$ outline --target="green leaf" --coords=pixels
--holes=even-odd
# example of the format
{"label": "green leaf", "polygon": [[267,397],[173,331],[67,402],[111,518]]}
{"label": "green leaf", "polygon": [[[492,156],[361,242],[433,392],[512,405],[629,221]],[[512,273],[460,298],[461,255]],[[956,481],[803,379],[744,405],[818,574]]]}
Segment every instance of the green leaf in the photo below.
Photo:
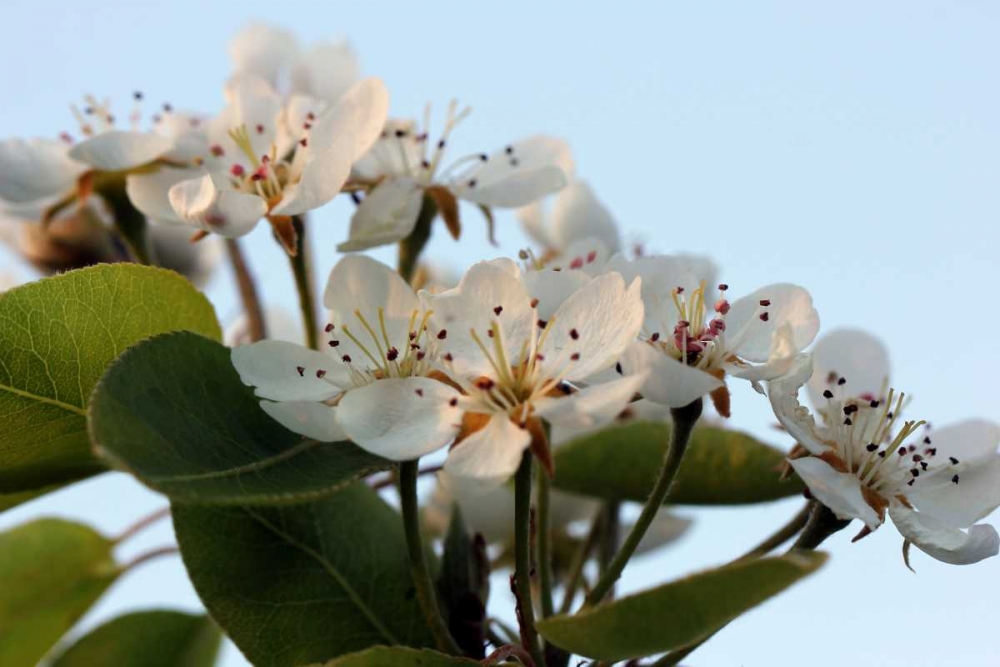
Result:
{"label": "green leaf", "polygon": [[597,660],[616,661],[642,657],[681,648],[706,638],[734,619],[817,570],[827,559],[826,553],[796,552],[784,556],[745,561],[702,572],[662,586],[581,611],[573,616],[557,616],[538,622],[538,629],[547,640],[572,653]]}
{"label": "green leaf", "polygon": [[[773,500],[802,493],[804,487],[796,476],[783,481],[780,477],[786,454],[742,432],[703,425],[695,430],[673,487],[666,500],[667,504],[714,505],[747,504]],[[670,439],[670,424],[654,422],[638,422],[622,426],[616,426],[566,444],[555,451],[556,475],[553,484],[559,489],[608,499],[644,502],[653,486]]]}
{"label": "green leaf", "polygon": [[470,659],[450,656],[430,650],[421,650],[397,647],[377,647],[365,651],[344,656],[328,662],[324,667],[481,667],[481,663]]}
{"label": "green leaf", "polygon": [[57,519],[41,519],[0,534],[0,659],[0,665],[34,665],[61,638],[104,592],[121,572],[112,555],[113,543],[87,526]]}
{"label": "green leaf", "polygon": [[128,351],[111,367],[94,392],[90,407],[91,433],[96,452],[114,467],[126,469],[150,487],[180,501],[204,504],[257,505],[306,500],[332,493],[360,477],[391,466],[391,462],[368,453],[349,442],[321,443],[293,434],[268,416],[260,407],[252,389],[242,383],[231,361],[229,348],[185,331],[159,336]]}
{"label": "green leaf", "polygon": [[211,304],[181,276],[166,270],[129,264],[99,265],[10,289],[0,296],[0,444],[0,492],[9,493],[32,490],[85,478],[105,469],[91,454],[86,425],[86,407],[90,392],[111,361],[136,342],[156,334],[179,329],[189,329],[217,339],[222,335]]}
{"label": "green leaf", "polygon": [[253,664],[259,667],[291,667],[329,659],[376,645],[432,646],[433,640],[418,607],[410,572],[401,519],[373,490],[360,482],[312,503],[286,507],[228,508],[174,504],[175,530],[190,578],[210,614]]}
{"label": "green leaf", "polygon": [[57,489],[63,487],[60,483],[26,491],[21,491],[9,493],[0,493],[0,513],[30,501]]}
{"label": "green leaf", "polygon": [[221,642],[221,634],[208,617],[164,610],[151,610],[128,614],[117,618],[97,628],[79,640],[51,662],[50,667],[92,667],[100,665],[119,667],[213,667]]}

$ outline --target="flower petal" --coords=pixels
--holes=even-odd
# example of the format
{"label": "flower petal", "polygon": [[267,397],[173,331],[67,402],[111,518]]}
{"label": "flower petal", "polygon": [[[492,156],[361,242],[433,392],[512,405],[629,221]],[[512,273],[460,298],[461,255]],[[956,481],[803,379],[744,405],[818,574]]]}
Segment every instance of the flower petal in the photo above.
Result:
{"label": "flower petal", "polygon": [[17,204],[24,204],[61,196],[67,193],[75,186],[76,180],[87,168],[84,164],[75,161],[68,156],[68,146],[64,142],[41,139],[26,140],[18,139],[0,140],[0,172],[3,176],[0,180],[0,199]]}
{"label": "flower petal", "polygon": [[319,43],[311,46],[300,56],[291,71],[292,87],[294,91],[333,102],[346,92],[360,77],[360,67],[356,53],[352,45],[345,40],[339,40]]}
{"label": "flower petal", "polygon": [[534,401],[533,406],[536,414],[556,426],[571,428],[594,428],[612,421],[628,406],[645,381],[645,374],[636,374],[622,377],[614,380],[593,385],[569,395],[547,397]]}
{"label": "flower petal", "polygon": [[409,285],[396,272],[380,262],[364,255],[350,255],[342,258],[331,272],[324,294],[324,305],[333,312],[335,320],[347,319],[353,316],[354,310],[373,315],[376,322],[378,310],[382,309],[387,317],[410,317],[413,312],[420,310],[420,302]]}
{"label": "flower petal", "polygon": [[526,271],[523,276],[525,284],[531,297],[538,299],[536,310],[538,317],[544,320],[550,319],[561,305],[573,294],[589,283],[591,279],[589,275],[581,271],[570,270],[566,271],[558,271],[547,269],[536,271]]}
{"label": "flower petal", "polygon": [[841,520],[860,519],[871,529],[877,528],[883,522],[875,511],[865,500],[861,491],[861,482],[855,474],[838,472],[823,460],[811,456],[788,461],[809,488],[813,496],[832,511]]}
{"label": "flower petal", "polygon": [[408,460],[420,457],[446,445],[457,435],[461,420],[461,410],[451,403],[457,404],[458,392],[444,383],[424,377],[378,379],[367,386],[347,392],[339,404],[338,418],[345,432],[360,447],[374,454],[394,460]]}
{"label": "flower petal", "polygon": [[174,185],[197,177],[197,173],[191,170],[170,168],[164,167],[154,172],[128,175],[126,181],[126,192],[133,205],[146,216],[158,222],[166,223],[183,224],[184,220],[178,216],[170,202],[169,191]]}
{"label": "flower petal", "polygon": [[[219,169],[228,168],[234,164],[240,164],[248,173],[254,169],[256,160],[270,152],[277,139],[282,119],[282,99],[267,81],[255,75],[244,73],[232,77],[225,88],[229,104],[221,113],[207,123],[206,131],[209,145],[223,149],[223,157],[213,161]],[[244,130],[255,160],[251,160],[242,147],[235,142],[230,134],[233,130]]]}
{"label": "flower petal", "polygon": [[303,166],[299,181],[286,188],[279,203],[272,210],[272,214],[294,216],[319,208],[335,198],[350,175],[352,162],[350,155],[341,144],[336,144],[318,154],[311,154]]}
{"label": "flower petal", "polygon": [[813,374],[813,362],[810,354],[802,354],[797,356],[787,374],[768,382],[767,393],[774,413],[779,422],[798,443],[814,454],[819,455],[830,449],[818,432],[818,427],[815,417],[799,400],[799,391]]}
{"label": "flower petal", "polygon": [[318,117],[310,133],[310,142],[317,146],[328,146],[339,145],[351,162],[355,162],[371,149],[380,136],[386,124],[389,104],[389,96],[386,86],[380,79],[372,77],[358,82],[339,97],[335,105]]}
{"label": "flower petal", "polygon": [[[278,401],[322,401],[330,399],[342,393],[341,387],[352,386],[348,373],[341,363],[327,355],[289,342],[273,340],[266,340],[232,349],[232,361],[244,384],[255,387],[257,396]],[[317,371],[328,371],[321,377],[317,377]]]}
{"label": "flower petal", "polygon": [[68,155],[73,159],[104,171],[118,171],[132,169],[150,163],[173,149],[175,143],[173,139],[154,132],[141,132],[122,130],[109,130],[77,143],[70,148]]}
{"label": "flower petal", "polygon": [[721,380],[701,370],[684,364],[647,343],[636,341],[627,348],[620,361],[623,371],[626,375],[642,373],[648,373],[646,380],[641,389],[643,397],[653,402],[676,408],[682,407],[724,385]]}
{"label": "flower petal", "polygon": [[618,252],[620,245],[619,231],[616,222],[602,202],[597,198],[588,184],[582,180],[575,180],[558,193],[552,213],[552,222],[551,235],[558,248],[567,248],[572,242],[590,237],[600,239],[610,253]]}
{"label": "flower petal", "polygon": [[450,185],[457,197],[490,207],[520,207],[559,190],[565,186],[573,169],[573,163],[570,149],[564,141],[550,137],[537,136],[517,142],[495,152],[480,166]]}
{"label": "flower petal", "polygon": [[265,202],[257,195],[240,192],[233,190],[224,175],[206,174],[200,178],[183,181],[170,188],[168,196],[171,205],[178,218],[195,227],[231,238],[241,236],[250,232],[267,212]]}
{"label": "flower petal", "polygon": [[262,78],[273,85],[278,84],[282,73],[286,71],[298,57],[299,49],[296,37],[291,31],[265,23],[251,23],[238,32],[230,42],[228,50],[235,72],[252,74]]}
{"label": "flower petal", "polygon": [[900,505],[891,508],[889,514],[900,533],[909,541],[926,554],[942,562],[958,565],[972,564],[997,555],[1000,551],[1000,536],[992,526],[985,524],[974,525],[966,532],[940,523],[920,512],[915,512]]}
{"label": "flower petal", "polygon": [[939,449],[936,457],[938,466],[944,466],[926,478],[921,477],[908,492],[906,496],[913,506],[926,516],[931,516],[954,527],[965,528],[988,515],[1000,505],[1000,456],[986,462],[966,463],[962,461],[957,465],[948,465],[946,452]]}
{"label": "flower petal", "polygon": [[[440,471],[437,476],[435,488],[425,509],[425,516],[436,530],[443,534],[447,531],[454,503],[458,505],[464,522],[470,534],[481,534],[488,544],[510,542],[513,536],[514,500],[513,490],[505,484],[483,491],[476,480],[469,478],[462,478]],[[553,492],[553,506],[556,493]]]}
{"label": "flower petal", "polygon": [[423,202],[423,191],[411,178],[389,178],[379,185],[366,196],[352,216],[348,240],[338,245],[336,250],[343,252],[363,250],[396,242],[405,238],[413,231]]}
{"label": "flower petal", "polygon": [[[727,328],[728,349],[747,361],[764,362],[771,360],[774,333],[781,327],[787,325],[791,327],[791,339],[795,352],[801,351],[813,341],[819,328],[819,316],[813,305],[809,292],[803,288],[793,284],[774,284],[760,289],[733,302],[726,320]],[[767,311],[767,321],[762,320],[761,315]],[[761,304],[769,301],[767,307]]]}
{"label": "flower petal", "polygon": [[531,437],[527,431],[513,424],[506,413],[495,413],[484,427],[463,440],[450,451],[444,466],[445,471],[454,476],[477,479],[484,491],[503,483],[512,476],[520,464],[524,450],[530,445]]}
{"label": "flower petal", "polygon": [[[810,400],[814,407],[821,408],[828,402],[823,396],[824,391],[831,389],[840,397],[858,397],[864,395],[881,397],[890,377],[890,363],[887,349],[879,339],[862,330],[843,328],[832,330],[820,337],[813,349],[814,373],[807,386]],[[841,378],[847,381],[842,385],[835,384]]]}
{"label": "flower petal", "polygon": [[337,442],[347,440],[346,435],[337,420],[337,408],[316,401],[290,401],[282,402],[260,401],[261,408],[276,421],[289,430],[320,442]]}

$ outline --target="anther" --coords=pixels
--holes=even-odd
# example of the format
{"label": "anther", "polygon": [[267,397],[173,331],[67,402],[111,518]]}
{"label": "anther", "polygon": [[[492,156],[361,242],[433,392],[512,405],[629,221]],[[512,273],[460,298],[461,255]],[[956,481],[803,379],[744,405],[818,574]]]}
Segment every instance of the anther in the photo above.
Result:
{"label": "anther", "polygon": [[326,333],[329,333],[334,330],[335,326],[333,323],[328,323],[325,327],[325,329],[324,329]]}
{"label": "anther", "polygon": [[759,317],[760,321],[767,322],[769,319],[769,313],[767,312],[763,312]]}
{"label": "anther", "polygon": [[537,308],[537,307],[539,303],[539,299],[537,298],[532,298],[530,304],[531,308]]}
{"label": "anther", "polygon": [[343,355],[341,360],[345,363],[351,363],[351,359],[350,355]]}
{"label": "anther", "polygon": [[724,283],[722,283],[718,285],[718,290],[724,292],[728,290],[729,289],[729,285]]}
{"label": "anther", "polygon": [[569,333],[570,337],[574,340],[578,340],[580,336],[578,330],[574,328],[572,329],[571,329]]}
{"label": "anther", "polygon": [[256,132],[259,134],[263,134],[264,130],[264,125],[262,124],[257,124],[255,127]]}
{"label": "anther", "polygon": [[871,443],[866,446],[866,450],[869,452],[873,452],[877,450],[879,446],[875,443]]}
{"label": "anther", "polygon": [[840,377],[837,381],[838,386],[843,386],[845,383],[846,385],[846,378],[842,377]]}
{"label": "anther", "polygon": [[223,156],[225,152],[223,147],[219,144],[211,145],[210,151],[214,157],[219,157]]}
{"label": "anther", "polygon": [[458,404],[458,399],[454,397],[449,400],[449,405],[452,407],[456,407]]}
{"label": "anther", "polygon": [[503,309],[502,305],[497,305],[499,306],[494,307],[493,312],[498,316],[502,313]]}
{"label": "anther", "polygon": [[386,357],[388,361],[395,361],[398,357],[399,353],[397,348],[391,346],[387,352]]}
{"label": "anther", "polygon": [[424,394],[423,389],[419,388],[415,389],[415,394],[420,397],[423,397]]}
{"label": "anther", "polygon": [[316,377],[322,379],[327,373],[327,371],[322,369],[320,369],[316,371]]}
{"label": "anther", "polygon": [[828,389],[824,390],[823,394],[824,398],[828,399],[832,399],[834,395],[832,391]]}
{"label": "anther", "polygon": [[952,463],[950,464],[957,465],[959,462],[959,460],[953,456],[952,456],[948,458],[950,459],[948,460]]}
{"label": "anther", "polygon": [[658,332],[653,332],[651,336],[650,335],[650,340],[653,342],[657,342],[660,338],[660,333]]}
{"label": "anther", "polygon": [[958,484],[959,482],[959,475],[955,474],[951,479],[951,480],[954,484]]}
{"label": "anther", "polygon": [[477,179],[470,179],[468,182],[468,187],[473,188],[475,187],[477,183]]}
{"label": "anther", "polygon": [[301,366],[297,366],[296,369],[300,377],[304,377],[304,372],[305,368]]}
{"label": "anther", "polygon": [[570,359],[574,361],[578,361],[580,358],[580,353],[576,352],[571,355]]}
{"label": "anther", "polygon": [[442,329],[437,333],[437,338],[438,340],[442,340],[446,339],[447,335],[447,331],[446,329]]}
{"label": "anther", "polygon": [[339,346],[341,341],[337,340],[330,340],[328,343],[329,346],[335,348]]}
{"label": "anther", "polygon": [[759,301],[759,305],[763,307],[768,307],[771,305],[771,301],[767,299],[765,299]]}

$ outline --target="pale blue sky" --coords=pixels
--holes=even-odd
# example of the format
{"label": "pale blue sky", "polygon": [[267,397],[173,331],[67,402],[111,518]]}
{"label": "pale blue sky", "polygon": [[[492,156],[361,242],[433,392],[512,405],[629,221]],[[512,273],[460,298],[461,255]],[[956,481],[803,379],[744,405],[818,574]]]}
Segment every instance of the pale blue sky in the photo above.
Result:
{"label": "pale blue sky", "polygon": [[[252,17],[281,22],[310,40],[346,34],[361,53],[364,71],[386,79],[396,115],[418,114],[427,99],[441,105],[456,95],[476,109],[455,138],[469,150],[490,149],[523,135],[546,131],[573,144],[580,175],[588,179],[627,232],[659,251],[696,251],[714,255],[735,295],[774,281],[796,281],[811,289],[825,326],[858,325],[879,333],[891,347],[897,385],[914,394],[913,414],[940,423],[975,416],[1000,420],[993,383],[1000,366],[995,288],[1000,211],[1000,98],[995,70],[1000,59],[1000,5],[991,2],[771,3],[504,3],[178,2],[161,5],[106,0],[88,3],[53,2],[7,3],[0,27],[0,135],[53,135],[72,127],[66,105],[88,91],[127,103],[132,90],[143,89],[150,101],[169,99],[175,106],[213,111],[228,68],[224,47],[230,35]],[[967,568],[945,566],[916,553],[914,576],[901,565],[899,536],[890,525],[854,546],[845,532],[828,542],[835,558],[821,574],[735,623],[687,662],[692,665],[790,666],[996,664],[999,613],[989,592],[1000,586],[1000,558]],[[736,555],[796,512],[798,500],[750,509],[693,511],[697,527],[681,545],[641,562],[626,578],[626,589],[642,588]],[[5,514],[0,528],[44,514],[80,517],[113,532],[162,502],[127,479],[104,476]],[[178,561],[161,561],[122,580],[86,620],[88,626],[134,605],[197,605]],[[284,260],[262,227],[249,241],[269,300],[288,300],[291,288]],[[314,217],[320,275],[336,261],[335,244],[345,236],[349,204],[336,202]],[[471,211],[459,246],[438,234],[431,251],[458,264],[496,253],[481,236],[476,211]],[[733,423],[783,444],[764,401],[742,386],[735,393]],[[232,289],[224,272],[208,288],[223,318],[237,312]],[[512,253],[525,241],[506,214],[497,224],[503,252]],[[166,526],[148,536],[146,546],[170,540]],[[232,651],[225,664],[243,664]]]}

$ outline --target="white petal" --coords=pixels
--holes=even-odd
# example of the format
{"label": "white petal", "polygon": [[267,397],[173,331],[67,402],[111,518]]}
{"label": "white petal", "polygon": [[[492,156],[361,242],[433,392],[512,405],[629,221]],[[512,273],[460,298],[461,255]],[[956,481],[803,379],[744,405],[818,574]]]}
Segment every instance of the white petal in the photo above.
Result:
{"label": "white petal", "polygon": [[541,201],[536,201],[528,205],[517,210],[516,215],[528,237],[545,249],[551,249],[555,245],[549,232],[546,223],[545,212]]}
{"label": "white petal", "polygon": [[[565,378],[571,381],[581,380],[614,364],[638,335],[643,321],[643,303],[641,297],[641,279],[635,279],[627,286],[620,274],[608,273],[594,279],[567,299],[558,309],[553,317],[554,322],[541,350],[549,367],[562,367],[567,360],[572,365]],[[571,355],[580,355],[574,362]]]}
{"label": "white petal", "polygon": [[484,491],[475,479],[457,477],[442,471],[437,474],[437,483],[426,511],[426,517],[435,517],[433,522],[435,526],[441,525],[440,533],[444,533],[450,520],[453,503],[457,503],[468,531],[472,534],[481,534],[488,544],[510,542],[513,536],[514,522],[514,492],[509,486],[501,485]]}
{"label": "white petal", "polygon": [[149,163],[161,157],[173,148],[175,143],[172,139],[156,133],[119,130],[109,130],[75,144],[70,148],[69,157],[103,171],[118,171],[132,169]]}
{"label": "white petal", "polygon": [[622,356],[620,363],[625,374],[648,373],[641,390],[643,397],[653,402],[676,408],[683,407],[723,385],[721,380],[703,371],[684,364],[658,349],[647,343],[636,341],[630,345]]}
{"label": "white petal", "polygon": [[158,222],[171,223],[185,223],[174,210],[170,203],[169,192],[173,186],[184,181],[197,178],[197,173],[190,170],[165,167],[151,173],[131,174],[126,177],[126,192],[133,205],[146,216]]}
{"label": "white petal", "polygon": [[[289,342],[270,340],[266,340],[232,349],[232,361],[244,384],[255,387],[257,396],[278,401],[321,401],[330,399],[342,393],[341,386],[351,386],[350,381],[342,364],[328,355]],[[317,377],[317,371],[326,371],[322,378]]]}
{"label": "white petal", "polygon": [[274,85],[278,83],[282,73],[289,68],[298,56],[299,49],[295,35],[290,31],[264,23],[255,23],[247,26],[237,33],[230,42],[228,51],[235,71],[252,74],[261,77]]}
{"label": "white petal", "polygon": [[170,188],[168,196],[171,205],[178,218],[198,228],[228,237],[237,237],[250,232],[267,212],[265,202],[255,194],[249,194],[233,190],[224,175],[207,174],[200,178],[183,181]]}
{"label": "white petal", "polygon": [[[266,324],[266,339],[289,342],[295,342],[303,340],[302,328],[298,320],[283,308],[275,306],[264,306],[264,317]],[[242,313],[226,325],[223,340],[228,347],[236,347],[251,344],[249,328],[249,324],[244,313]]]}
{"label": "white petal", "polygon": [[890,509],[890,515],[899,532],[922,551],[934,558],[945,563],[960,565],[971,564],[998,555],[1000,551],[1000,536],[992,526],[984,524],[973,525],[967,532],[945,525],[902,506],[896,506]]}
{"label": "white petal", "polygon": [[338,442],[348,439],[337,421],[337,409],[320,402],[310,401],[291,401],[281,402],[261,401],[260,405],[265,412],[283,426],[293,432],[321,442]]}
{"label": "white petal", "polygon": [[233,140],[229,132],[244,128],[253,153],[258,158],[270,153],[276,141],[282,117],[282,99],[267,81],[251,74],[241,74],[232,78],[227,84],[226,93],[230,103],[220,114],[207,123],[207,134],[209,145],[223,147],[224,155],[219,166],[227,168],[234,164],[240,164],[248,173],[254,169],[253,162]]}
{"label": "white petal", "polygon": [[[814,407],[821,408],[827,403],[822,393],[829,389],[834,390],[838,397],[858,397],[864,395],[881,398],[890,376],[890,362],[887,349],[879,339],[863,330],[843,328],[830,331],[820,337],[813,349],[814,373],[807,386],[810,399]],[[840,378],[847,380],[843,385],[835,385]]]}
{"label": "white petal", "polygon": [[805,406],[801,405],[798,392],[809,379],[813,371],[813,362],[810,354],[797,355],[787,374],[768,382],[767,393],[774,413],[779,422],[797,442],[808,449],[811,453],[819,455],[830,449],[818,432],[818,425],[815,418]]}
{"label": "white petal", "polygon": [[573,241],[562,250],[560,254],[545,262],[545,268],[555,270],[565,271],[579,270],[593,276],[603,272],[611,255],[603,241],[595,237],[587,237]]}
{"label": "white petal", "polygon": [[388,91],[381,80],[373,77],[362,80],[355,84],[337,100],[336,104],[318,117],[310,133],[310,142],[316,146],[331,146],[337,143],[353,163],[369,151],[381,134],[386,124],[389,101]]}
{"label": "white petal", "polygon": [[838,472],[823,460],[810,456],[802,458],[790,460],[790,464],[804,481],[815,498],[828,508],[841,520],[859,519],[872,529],[877,528],[882,522],[873,508],[865,501],[861,491],[861,483],[856,475]]}
{"label": "white petal", "polygon": [[538,136],[517,142],[494,152],[485,163],[451,184],[457,197],[491,207],[520,207],[559,190],[565,186],[573,169],[572,157],[568,145],[560,139]]}
{"label": "white petal", "polygon": [[[954,527],[965,528],[988,515],[1000,505],[1000,457],[995,457],[991,461],[966,464],[959,459],[960,463],[954,466],[949,465],[946,452],[940,449],[933,460],[936,466],[942,467],[928,477],[921,476],[906,494],[909,501],[926,516],[931,516]],[[958,484],[952,481],[957,474]]]}
{"label": "white petal", "polygon": [[977,463],[995,458],[1000,444],[1000,424],[989,420],[979,419],[971,419],[956,423],[933,428],[928,433],[933,445],[938,451],[938,456],[953,456],[963,464]]}
{"label": "white petal", "polygon": [[343,40],[315,44],[305,51],[295,64],[291,71],[292,85],[295,91],[333,102],[342,95],[360,78],[360,68],[357,55],[351,44]]}
{"label": "white petal", "polygon": [[383,309],[386,316],[391,318],[402,317],[409,318],[413,312],[420,310],[420,303],[412,289],[396,272],[380,262],[364,255],[350,255],[342,258],[332,270],[324,292],[324,305],[333,312],[335,321],[352,318],[356,309],[377,321],[378,309]]}
{"label": "white petal", "polygon": [[584,272],[571,270],[559,271],[545,269],[538,271],[529,271],[524,274],[524,281],[531,297],[538,299],[536,310],[538,317],[544,320],[550,319],[561,305],[573,294],[590,282],[590,276]]}
{"label": "white petal", "polygon": [[423,191],[411,178],[389,178],[369,193],[355,211],[351,219],[349,237],[347,241],[338,245],[337,250],[343,252],[362,250],[399,241],[410,235],[414,228],[423,202]]}
{"label": "white petal", "polygon": [[614,420],[629,404],[646,379],[645,374],[628,375],[609,382],[604,382],[590,386],[570,395],[555,397],[547,397],[534,401],[533,406],[537,415],[560,427],[579,428],[594,428]]}
{"label": "white petal", "polygon": [[421,377],[376,380],[367,386],[349,391],[339,403],[338,417],[345,432],[359,446],[369,452],[394,460],[408,460],[417,458],[447,445],[457,434],[461,420],[461,410],[451,404],[460,395],[453,388],[439,381]]}
{"label": "white petal", "polygon": [[335,144],[319,154],[311,153],[302,168],[300,180],[285,189],[281,201],[271,210],[274,215],[298,215],[319,208],[335,198],[350,175],[352,159],[342,145]]}
{"label": "white petal", "polygon": [[798,351],[795,346],[793,328],[786,323],[777,329],[771,337],[771,348],[768,359],[764,364],[747,364],[740,361],[724,364],[727,374],[751,381],[759,393],[764,393],[759,383],[763,381],[770,381],[788,373],[795,363]]}
{"label": "white petal", "polygon": [[29,203],[66,194],[75,186],[76,180],[86,169],[86,165],[77,162],[68,157],[68,145],[64,142],[40,139],[29,140],[9,139],[0,142],[0,199],[17,204]]}
{"label": "white petal", "polygon": [[469,436],[451,450],[443,468],[451,475],[478,480],[484,491],[503,483],[512,476],[519,466],[524,451],[530,445],[531,437],[527,431],[512,423],[506,413],[495,413],[485,427]]}
{"label": "white petal", "polygon": [[[819,328],[819,317],[808,291],[801,287],[789,284],[774,284],[761,289],[732,303],[730,311],[726,319],[728,348],[743,359],[753,362],[764,362],[769,361],[773,346],[772,339],[776,330],[785,325],[791,326],[791,339],[796,352],[801,351],[812,342]],[[768,315],[767,321],[761,321],[760,316],[766,311]],[[760,305],[762,301],[770,301],[768,306]]]}
{"label": "white petal", "polygon": [[599,238],[611,254],[617,252],[620,247],[619,231],[616,223],[610,213],[585,181],[576,180],[560,191],[556,198],[552,216],[552,225],[551,234],[558,248],[565,248],[575,241],[590,237]]}

